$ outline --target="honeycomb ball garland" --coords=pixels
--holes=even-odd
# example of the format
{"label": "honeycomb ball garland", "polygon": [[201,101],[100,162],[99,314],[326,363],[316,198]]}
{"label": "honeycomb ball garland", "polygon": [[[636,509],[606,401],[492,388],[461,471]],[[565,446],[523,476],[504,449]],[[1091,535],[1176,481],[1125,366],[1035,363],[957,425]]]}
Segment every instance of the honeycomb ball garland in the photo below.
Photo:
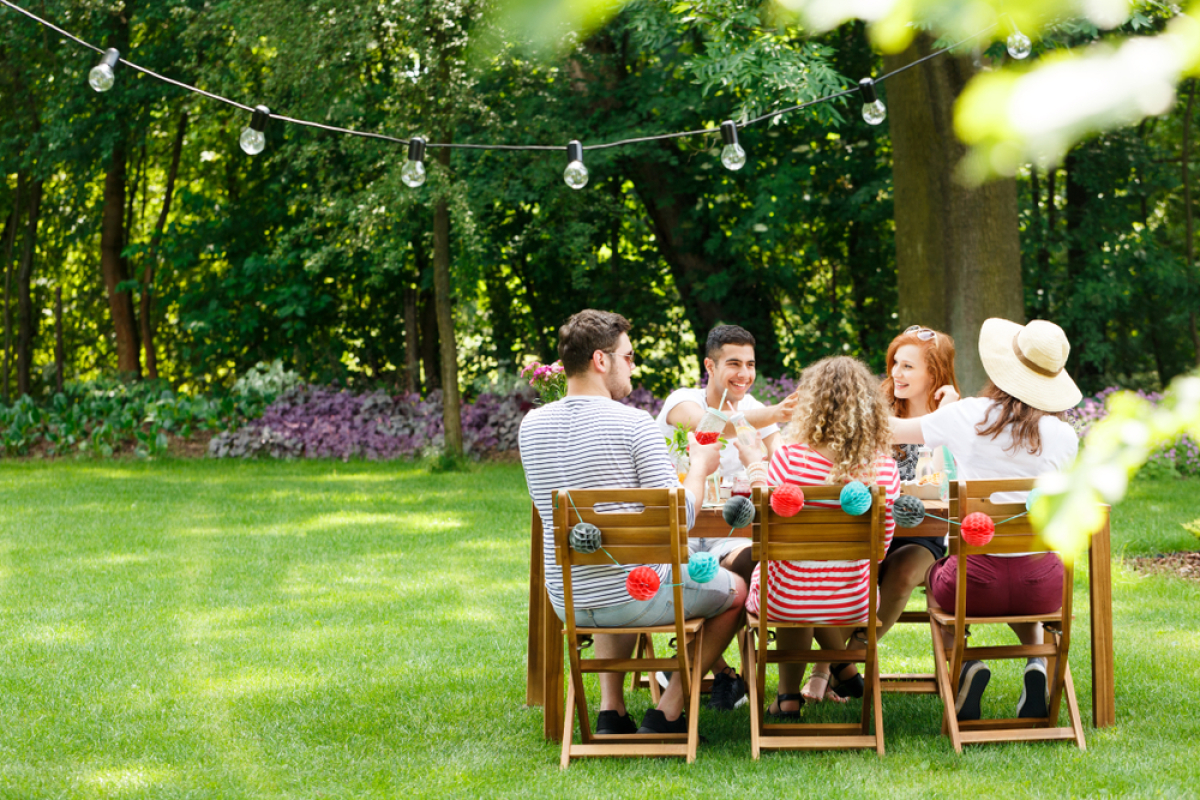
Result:
{"label": "honeycomb ball garland", "polygon": [[1025,505],[1027,512],[1031,512],[1034,505],[1038,498],[1039,498],[1043,495],[1043,491],[1040,489],[1034,488],[1028,494]]}
{"label": "honeycomb ball garland", "polygon": [[893,506],[893,517],[897,525],[904,528],[915,528],[922,523],[926,515],[924,505],[920,499],[912,495],[903,494],[898,497]]}
{"label": "honeycomb ball garland", "polygon": [[712,580],[716,575],[719,569],[718,561],[713,554],[706,552],[700,552],[691,556],[687,564],[688,575],[694,582],[703,584]]}
{"label": "honeycomb ball garland", "polygon": [[870,492],[864,484],[858,481],[853,481],[846,484],[842,489],[839,500],[844,512],[853,516],[859,516],[866,512],[871,506],[871,497]]}
{"label": "honeycomb ball garland", "polygon": [[782,517],[794,517],[804,506],[804,495],[802,489],[796,484],[785,484],[774,489],[770,496],[770,508]]}
{"label": "honeycomb ball garland", "polygon": [[581,554],[591,554],[597,552],[601,546],[601,530],[591,523],[580,522],[573,527],[569,535],[569,543],[572,549]]}
{"label": "honeycomb ball garland", "polygon": [[962,537],[969,545],[979,547],[984,546],[992,540],[995,530],[995,524],[989,516],[981,512],[975,512],[964,518],[961,524]]}
{"label": "honeycomb ball garland", "polygon": [[635,600],[644,601],[651,599],[657,594],[660,584],[659,575],[647,566],[639,566],[629,572],[626,582],[626,588],[629,595]]}
{"label": "honeycomb ball garland", "polygon": [[742,496],[734,496],[725,502],[722,512],[725,522],[736,529],[744,528],[752,522],[755,514],[755,506],[749,498]]}

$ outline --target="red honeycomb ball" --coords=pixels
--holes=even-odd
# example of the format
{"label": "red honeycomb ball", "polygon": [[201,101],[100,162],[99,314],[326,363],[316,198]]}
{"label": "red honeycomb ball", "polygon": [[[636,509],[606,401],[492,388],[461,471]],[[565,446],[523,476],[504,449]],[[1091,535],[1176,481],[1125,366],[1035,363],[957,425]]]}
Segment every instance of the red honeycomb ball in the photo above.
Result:
{"label": "red honeycomb ball", "polygon": [[658,574],[648,566],[640,566],[630,571],[627,577],[626,584],[627,591],[634,600],[645,601],[655,596],[660,586],[660,580]]}
{"label": "red honeycomb ball", "polygon": [[785,517],[791,517],[797,514],[802,508],[804,504],[804,494],[800,487],[794,484],[785,484],[774,489],[770,496],[770,507],[779,515]]}
{"label": "red honeycomb ball", "polygon": [[995,530],[995,524],[989,516],[981,512],[975,512],[964,518],[961,524],[962,537],[968,544],[978,547],[986,545],[992,540]]}

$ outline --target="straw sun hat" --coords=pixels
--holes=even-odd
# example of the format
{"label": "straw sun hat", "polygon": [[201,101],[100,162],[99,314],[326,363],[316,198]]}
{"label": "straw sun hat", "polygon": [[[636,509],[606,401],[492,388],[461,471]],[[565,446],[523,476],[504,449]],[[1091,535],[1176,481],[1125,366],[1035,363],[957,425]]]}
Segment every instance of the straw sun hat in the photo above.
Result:
{"label": "straw sun hat", "polygon": [[1033,407],[1046,412],[1059,412],[1074,407],[1082,398],[1081,392],[1064,368],[1070,351],[1070,345],[1064,332],[1057,324],[1043,320],[1035,320],[1024,326],[1004,319],[990,317],[982,326],[979,339],[979,351],[984,368],[994,384],[1001,390]]}

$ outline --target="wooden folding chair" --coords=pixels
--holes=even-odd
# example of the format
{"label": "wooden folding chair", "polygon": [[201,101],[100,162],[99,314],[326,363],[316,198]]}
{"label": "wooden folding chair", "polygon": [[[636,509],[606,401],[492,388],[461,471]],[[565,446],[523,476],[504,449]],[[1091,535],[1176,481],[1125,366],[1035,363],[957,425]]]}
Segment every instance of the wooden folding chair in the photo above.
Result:
{"label": "wooden folding chair", "polygon": [[[558,490],[554,497],[555,559],[563,570],[566,648],[569,656],[569,677],[563,729],[561,767],[566,769],[572,757],[620,756],[683,756],[690,764],[695,758],[698,741],[699,693],[691,691],[700,681],[699,663],[689,655],[687,644],[691,642],[697,655],[701,652],[704,618],[684,619],[681,564],[687,561],[686,506],[682,488],[653,489]],[[675,623],[669,625],[593,628],[576,626],[571,567],[579,565],[611,565],[614,560],[621,564],[670,564],[674,598]],[[670,670],[679,672],[689,716],[687,734],[596,735],[591,730],[583,681],[584,673],[626,672]],[[673,658],[585,659],[581,654],[584,639],[603,634],[673,634],[680,644]],[[600,528],[602,550],[589,554],[578,553],[569,546],[570,529],[582,520]],[[643,505],[642,511],[607,513],[602,509],[615,503]],[[574,717],[578,717],[581,743],[573,743]]]}
{"label": "wooden folding chair", "polygon": [[[811,750],[875,748],[881,757],[885,751],[877,645],[877,572],[884,546],[884,501],[879,486],[870,487],[872,501],[870,511],[860,516],[850,516],[839,508],[811,506],[811,500],[838,500],[842,486],[803,486],[806,506],[793,517],[781,517],[769,507],[769,490],[754,489],[759,521],[753,532],[753,557],[759,564],[760,615],[748,614],[744,662],[749,680],[752,757],[758,759],[762,750],[806,749]],[[768,561],[801,560],[854,560],[869,559],[871,591],[866,618],[857,622],[835,625],[810,621],[786,622],[769,620],[765,613],[769,606]],[[841,662],[864,664],[865,690],[859,723],[766,723],[765,686],[767,664]],[[769,648],[769,630],[788,627],[843,628],[854,626],[867,629],[866,650],[823,650],[793,651]],[[874,733],[870,730],[873,715]]]}
{"label": "wooden folding chair", "polygon": [[[1035,478],[961,481],[951,485],[950,518],[961,520],[971,513],[982,512],[999,524],[991,541],[983,546],[972,545],[963,540],[959,526],[951,526],[949,554],[956,559],[957,579],[954,609],[942,609],[928,593],[929,615],[939,693],[944,707],[943,732],[948,734],[956,752],[961,753],[963,743],[1073,739],[1081,750],[1086,748],[1073,682],[1068,664],[1073,590],[1073,563],[1064,561],[1063,598],[1061,610],[1050,614],[996,617],[967,616],[966,611],[967,555],[1036,552],[1049,550],[1029,522],[1024,503],[999,503],[991,501],[994,494],[1031,491]],[[959,676],[963,663],[970,660],[1023,659],[1037,656],[1046,657],[1050,694],[1047,718],[1015,718],[957,721],[955,710]],[[1042,645],[966,646],[967,625],[1041,622],[1051,641]],[[1066,696],[1069,726],[1057,726],[1062,696]],[[954,631],[953,645],[947,649],[942,642],[945,628]]]}

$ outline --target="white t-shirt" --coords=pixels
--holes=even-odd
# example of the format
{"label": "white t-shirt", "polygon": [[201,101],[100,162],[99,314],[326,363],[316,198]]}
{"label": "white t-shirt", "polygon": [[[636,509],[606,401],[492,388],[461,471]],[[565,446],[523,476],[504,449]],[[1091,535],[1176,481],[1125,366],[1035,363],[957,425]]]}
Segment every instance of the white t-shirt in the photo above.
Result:
{"label": "white t-shirt", "polygon": [[[708,406],[706,390],[701,388],[682,388],[670,393],[656,419],[663,436],[671,436],[673,427],[667,420],[669,413],[682,402],[692,402],[697,404],[703,412]],[[720,472],[721,477],[732,477],[745,471],[740,461],[737,449],[730,440],[722,449]],[[744,412],[766,407],[748,393],[736,406],[736,410]],[[765,427],[756,429],[764,440],[772,434],[778,432],[779,426],[773,423]]]}
{"label": "white t-shirt", "polygon": [[[918,419],[926,445],[933,448],[945,445],[953,452],[960,479],[970,480],[1033,477],[1062,470],[1074,461],[1079,447],[1078,436],[1069,423],[1050,416],[1043,416],[1038,424],[1042,447],[1038,455],[1031,454],[1026,446],[1012,449],[1013,442],[1011,425],[995,437],[979,435],[976,426],[988,420],[1000,407],[988,398],[972,397],[950,404]],[[996,502],[1023,502],[1027,493],[999,493],[995,498]]]}

